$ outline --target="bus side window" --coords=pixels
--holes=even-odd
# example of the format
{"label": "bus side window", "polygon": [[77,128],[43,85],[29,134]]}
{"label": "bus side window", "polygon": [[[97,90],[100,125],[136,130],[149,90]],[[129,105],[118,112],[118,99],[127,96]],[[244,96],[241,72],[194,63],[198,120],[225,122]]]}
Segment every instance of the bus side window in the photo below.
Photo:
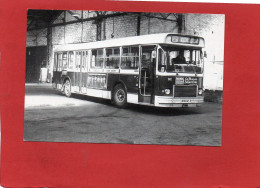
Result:
{"label": "bus side window", "polygon": [[95,68],[96,57],[97,55],[97,50],[92,50],[92,54],[91,63],[91,68]]}
{"label": "bus side window", "polygon": [[62,69],[62,53],[59,53],[58,56],[58,64],[57,62],[58,65],[58,69]]}
{"label": "bus side window", "polygon": [[62,65],[63,69],[67,69],[67,63],[68,65],[67,59],[68,61],[67,56],[67,52],[64,52],[62,55],[62,63],[63,67]]}
{"label": "bus side window", "polygon": [[82,54],[82,69],[86,70],[87,66],[88,58],[87,60],[88,56],[88,52],[87,51],[83,51]]}
{"label": "bus side window", "polygon": [[92,53],[91,64],[91,68],[94,68],[95,66],[95,57],[97,56],[93,55],[93,51]]}
{"label": "bus side window", "polygon": [[92,59],[91,68],[103,68],[104,60],[104,58],[103,49],[96,49],[92,50]]}
{"label": "bus side window", "polygon": [[71,51],[69,53],[69,69],[73,69],[74,68],[75,58],[74,53],[75,52]]}
{"label": "bus side window", "polygon": [[88,57],[88,51],[85,51],[85,69],[89,68],[88,67],[88,59],[89,55]]}
{"label": "bus side window", "polygon": [[76,66],[76,70],[78,68],[80,68],[81,62],[81,52],[76,52],[76,64],[75,62]]}
{"label": "bus side window", "polygon": [[131,46],[127,47],[125,47],[121,48],[123,49],[121,61],[121,69],[138,69],[139,59],[139,47],[137,46]]}
{"label": "bus side window", "polygon": [[106,51],[105,64],[105,68],[112,69],[117,69],[119,68],[120,56],[120,49],[118,48],[107,48]]}

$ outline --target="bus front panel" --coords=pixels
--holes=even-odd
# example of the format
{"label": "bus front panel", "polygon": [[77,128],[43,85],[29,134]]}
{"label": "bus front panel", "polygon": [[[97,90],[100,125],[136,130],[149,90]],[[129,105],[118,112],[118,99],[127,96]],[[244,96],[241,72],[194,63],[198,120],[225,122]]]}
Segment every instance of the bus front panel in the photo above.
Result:
{"label": "bus front panel", "polygon": [[203,101],[203,83],[202,85],[203,78],[200,76],[157,76],[155,83],[156,87],[155,88],[155,106],[170,107],[193,107],[200,106]]}

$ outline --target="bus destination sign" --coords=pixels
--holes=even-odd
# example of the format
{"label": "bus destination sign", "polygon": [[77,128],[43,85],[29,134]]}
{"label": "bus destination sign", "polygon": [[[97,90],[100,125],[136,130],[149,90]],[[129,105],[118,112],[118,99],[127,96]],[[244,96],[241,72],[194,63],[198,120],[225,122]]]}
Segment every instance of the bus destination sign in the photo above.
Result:
{"label": "bus destination sign", "polygon": [[176,77],[175,84],[176,85],[193,85],[198,83],[198,78],[196,77]]}
{"label": "bus destination sign", "polygon": [[179,43],[194,44],[199,44],[199,38],[195,37],[185,36],[171,36],[171,42],[175,43]]}

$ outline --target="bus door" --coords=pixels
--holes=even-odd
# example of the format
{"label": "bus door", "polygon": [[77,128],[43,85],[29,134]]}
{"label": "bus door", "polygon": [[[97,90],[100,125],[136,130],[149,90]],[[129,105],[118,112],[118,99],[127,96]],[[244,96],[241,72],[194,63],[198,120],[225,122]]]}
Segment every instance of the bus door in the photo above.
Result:
{"label": "bus door", "polygon": [[144,103],[148,103],[153,104],[154,98],[154,80],[155,72],[156,52],[156,46],[154,45],[150,46],[142,46],[141,49],[141,59],[140,70],[139,75],[140,73],[139,80],[139,87],[138,102]]}

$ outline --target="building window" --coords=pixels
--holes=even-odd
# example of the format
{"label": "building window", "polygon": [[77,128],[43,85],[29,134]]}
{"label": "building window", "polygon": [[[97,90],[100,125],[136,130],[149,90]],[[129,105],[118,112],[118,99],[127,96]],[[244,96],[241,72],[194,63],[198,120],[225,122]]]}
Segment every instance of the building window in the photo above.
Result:
{"label": "building window", "polygon": [[97,26],[96,40],[99,41],[101,41],[102,31],[102,22],[98,20],[96,24]]}

